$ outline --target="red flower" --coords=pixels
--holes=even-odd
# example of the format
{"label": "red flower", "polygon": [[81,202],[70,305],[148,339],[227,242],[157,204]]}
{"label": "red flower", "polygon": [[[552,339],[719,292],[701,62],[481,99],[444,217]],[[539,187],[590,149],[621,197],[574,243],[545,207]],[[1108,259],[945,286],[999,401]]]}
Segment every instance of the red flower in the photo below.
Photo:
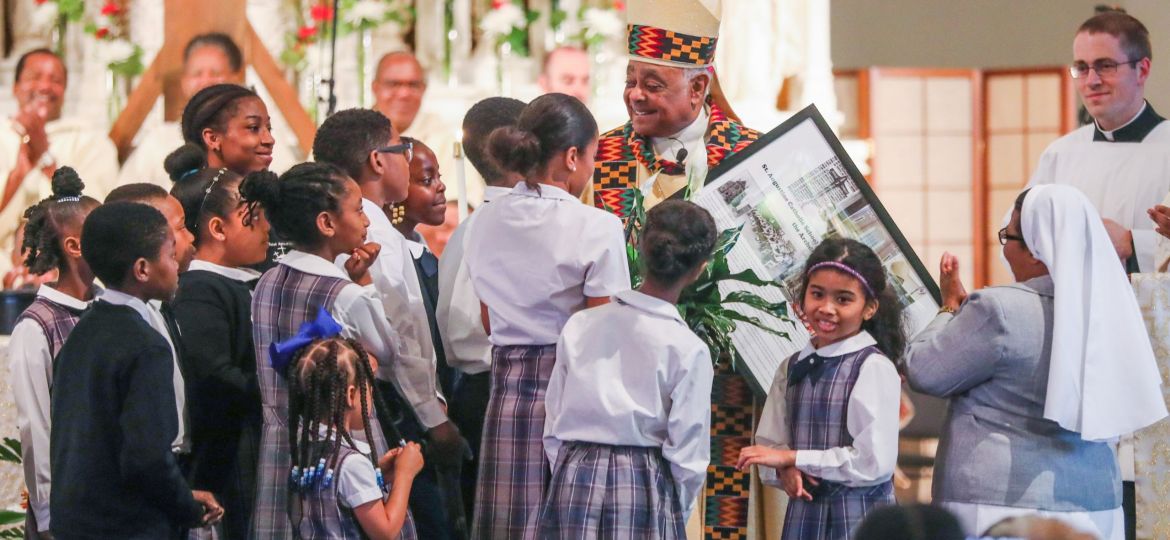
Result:
{"label": "red flower", "polygon": [[323,4],[316,4],[310,8],[310,17],[316,21],[330,21],[333,17],[333,11],[330,6]]}
{"label": "red flower", "polygon": [[109,16],[114,15],[120,12],[121,10],[120,6],[111,0],[105,3],[102,7],[100,12],[102,15]]}
{"label": "red flower", "polygon": [[306,41],[313,37],[317,34],[317,27],[313,26],[304,26],[299,28],[297,34],[298,40],[302,41]]}
{"label": "red flower", "polygon": [[506,5],[510,4],[510,0],[492,0],[492,9],[498,9]]}
{"label": "red flower", "polygon": [[110,32],[109,28],[103,27],[97,29],[94,34],[97,39],[102,39],[108,36]]}
{"label": "red flower", "polygon": [[41,5],[47,2],[49,0],[34,0],[36,5]]}
{"label": "red flower", "polygon": [[620,0],[615,0],[613,5],[614,9],[620,11],[624,11],[626,7],[624,1]]}

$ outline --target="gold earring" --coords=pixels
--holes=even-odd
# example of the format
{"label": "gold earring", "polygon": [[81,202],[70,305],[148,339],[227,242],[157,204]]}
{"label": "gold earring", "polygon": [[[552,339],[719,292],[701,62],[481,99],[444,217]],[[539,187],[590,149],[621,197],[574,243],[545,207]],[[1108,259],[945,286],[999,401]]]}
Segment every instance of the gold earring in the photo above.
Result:
{"label": "gold earring", "polygon": [[405,207],[400,204],[391,204],[391,221],[393,225],[397,225],[402,223],[405,218]]}

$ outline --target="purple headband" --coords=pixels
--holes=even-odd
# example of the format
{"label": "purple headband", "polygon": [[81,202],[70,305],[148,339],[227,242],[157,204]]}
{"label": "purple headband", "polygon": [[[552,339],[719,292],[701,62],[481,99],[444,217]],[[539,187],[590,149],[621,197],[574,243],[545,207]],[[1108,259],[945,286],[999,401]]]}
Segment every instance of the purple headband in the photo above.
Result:
{"label": "purple headband", "polygon": [[859,281],[871,298],[877,299],[877,296],[867,281],[862,275],[852,268],[842,263],[835,261],[825,261],[814,265],[807,270],[806,275],[810,275],[817,270],[822,268],[829,267],[848,273]]}

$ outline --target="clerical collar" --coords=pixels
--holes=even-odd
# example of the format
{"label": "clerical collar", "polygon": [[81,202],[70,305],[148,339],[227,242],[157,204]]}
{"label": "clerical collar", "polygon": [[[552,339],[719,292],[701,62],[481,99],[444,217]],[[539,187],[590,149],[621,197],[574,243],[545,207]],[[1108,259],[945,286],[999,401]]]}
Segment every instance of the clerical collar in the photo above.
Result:
{"label": "clerical collar", "polygon": [[1142,142],[1147,135],[1160,123],[1165,119],[1157,114],[1149,103],[1145,102],[1137,115],[1126,124],[1114,130],[1108,131],[1101,130],[1094,121],[1095,130],[1093,141],[1098,142]]}
{"label": "clerical collar", "polygon": [[709,114],[705,105],[694,121],[689,125],[670,137],[653,137],[651,141],[655,154],[666,159],[674,159],[678,151],[684,147],[688,148],[697,142],[703,144],[709,121]]}

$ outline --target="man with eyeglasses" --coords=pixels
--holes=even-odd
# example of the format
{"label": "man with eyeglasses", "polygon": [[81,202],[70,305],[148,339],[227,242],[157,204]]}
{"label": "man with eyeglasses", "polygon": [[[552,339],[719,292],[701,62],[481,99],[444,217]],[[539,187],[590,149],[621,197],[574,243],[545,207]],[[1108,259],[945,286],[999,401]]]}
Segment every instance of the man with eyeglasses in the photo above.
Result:
{"label": "man with eyeglasses", "polygon": [[[454,158],[454,146],[459,136],[458,120],[452,121],[423,107],[423,103],[427,88],[427,74],[415,55],[407,51],[398,51],[386,54],[379,61],[371,87],[374,100],[374,108],[390,119],[392,124],[403,136],[421,141],[431,148],[439,161],[439,170],[454,178],[457,165]],[[475,207],[483,202],[484,182],[472,167],[466,167],[467,201]],[[456,182],[447,182],[449,200],[457,200],[459,187]]]}
{"label": "man with eyeglasses", "polygon": [[1147,211],[1170,193],[1170,127],[1144,98],[1145,84],[1151,70],[1151,48],[1148,31],[1139,20],[1121,11],[1105,11],[1089,19],[1080,26],[1073,43],[1074,62],[1068,67],[1085,107],[1094,121],[1053,142],[1042,155],[1028,186],[1055,182],[1072,185],[1085,193],[1105,219],[1106,227],[1129,271],[1150,271],[1155,267],[1156,235]]}
{"label": "man with eyeglasses", "polygon": [[[1044,151],[1028,186],[1052,183],[1067,184],[1080,189],[1099,211],[1116,249],[1131,273],[1155,271],[1156,233],[1148,212],[1170,192],[1170,126],[1144,98],[1145,84],[1151,70],[1151,48],[1148,31],[1140,21],[1124,12],[1115,10],[1100,13],[1084,22],[1078,30],[1073,43],[1074,60],[1069,69],[1077,90],[1094,121],[1055,141]],[[1123,487],[1127,539],[1134,537],[1134,459],[1132,443],[1124,438],[1118,451]],[[1001,242],[1014,239],[1009,236],[1002,235]]]}

